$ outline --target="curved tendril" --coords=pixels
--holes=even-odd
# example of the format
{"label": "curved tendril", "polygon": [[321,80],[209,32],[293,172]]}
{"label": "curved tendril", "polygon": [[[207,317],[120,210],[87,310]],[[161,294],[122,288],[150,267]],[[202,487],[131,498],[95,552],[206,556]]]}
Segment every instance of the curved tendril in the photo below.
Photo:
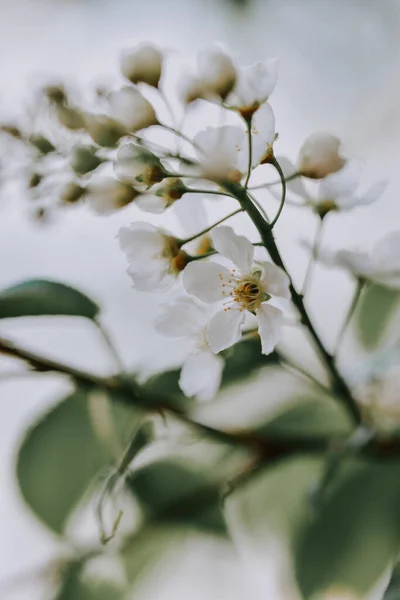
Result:
{"label": "curved tendril", "polygon": [[273,157],[271,160],[271,163],[275,168],[278,172],[281,180],[282,188],[282,195],[280,204],[276,215],[270,224],[271,231],[279,219],[285,204],[286,196],[286,182],[283,171],[279,164],[277,160]]}

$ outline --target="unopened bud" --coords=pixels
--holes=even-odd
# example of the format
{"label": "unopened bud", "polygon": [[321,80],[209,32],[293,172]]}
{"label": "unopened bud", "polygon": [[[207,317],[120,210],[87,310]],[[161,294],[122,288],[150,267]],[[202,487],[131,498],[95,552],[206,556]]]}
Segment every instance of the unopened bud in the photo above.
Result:
{"label": "unopened bud", "polygon": [[110,109],[111,116],[119,123],[126,128],[126,130],[132,133],[159,123],[155,113],[154,109],[148,100],[142,95],[138,89],[131,87],[123,87],[118,91],[112,92],[109,97]]}
{"label": "unopened bud", "polygon": [[134,84],[142,82],[154,87],[158,87],[162,71],[162,66],[163,56],[160,50],[150,44],[143,44],[124,53],[121,59],[120,67],[123,75]]}
{"label": "unopened bud", "polygon": [[84,123],[86,131],[95,143],[103,147],[114,147],[125,134],[126,136],[126,131],[120,123],[113,119],[105,115],[99,115],[88,113],[86,113],[84,117]]}
{"label": "unopened bud", "polygon": [[72,204],[76,204],[83,196],[86,192],[85,188],[74,181],[70,181],[63,186],[60,192],[60,200],[62,204],[66,204],[68,205]]}
{"label": "unopened bud", "polygon": [[91,172],[97,168],[104,160],[96,155],[96,148],[92,146],[82,145],[75,145],[72,151],[71,164],[72,170],[78,175],[84,175]]}
{"label": "unopened bud", "polygon": [[170,205],[174,202],[182,197],[185,193],[189,191],[180,178],[170,177],[163,182],[156,190],[154,190],[155,195],[164,199],[166,203],[166,207]]}
{"label": "unopened bud", "polygon": [[36,148],[41,154],[45,155],[50,153],[55,150],[55,146],[45,137],[42,135],[38,134],[36,135],[32,135],[29,139],[30,144]]}
{"label": "unopened bud", "polygon": [[106,214],[124,207],[132,202],[138,193],[132,186],[112,178],[108,177],[104,177],[90,184],[87,189],[89,202],[94,211],[100,214]]}
{"label": "unopened bud", "polygon": [[299,152],[298,167],[298,172],[302,175],[314,179],[321,179],[328,175],[341,169],[347,161],[339,154],[339,150],[341,142],[338,138],[332,135],[324,133],[316,133],[307,138]]}
{"label": "unopened bud", "polygon": [[73,131],[80,130],[84,128],[84,121],[83,114],[77,109],[73,107],[69,106],[65,104],[57,104],[55,107],[56,116],[61,125],[68,129]]}
{"label": "unopened bud", "polygon": [[114,164],[115,173],[121,181],[135,185],[142,185],[148,187],[160,182],[165,178],[168,173],[163,166],[159,158],[146,148],[135,144],[126,144],[119,149],[117,156],[117,160]]}
{"label": "unopened bud", "polygon": [[231,57],[220,48],[215,45],[198,54],[199,77],[199,81],[203,83],[204,88],[207,90],[209,95],[214,95],[218,96],[224,100],[234,87],[236,82],[237,75],[236,70]]}

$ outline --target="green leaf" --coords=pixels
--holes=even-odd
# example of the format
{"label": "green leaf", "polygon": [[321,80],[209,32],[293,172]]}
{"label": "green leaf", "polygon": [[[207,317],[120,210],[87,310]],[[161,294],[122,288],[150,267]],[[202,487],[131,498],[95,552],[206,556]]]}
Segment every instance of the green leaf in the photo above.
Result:
{"label": "green leaf", "polygon": [[128,480],[128,485],[141,503],[148,518],[161,523],[173,523],[186,526],[190,525],[219,534],[226,534],[226,528],[220,508],[218,487],[209,480],[204,474],[193,471],[186,464],[169,460],[162,460],[139,469]]}
{"label": "green leaf", "polygon": [[55,281],[36,279],[38,280],[28,280],[8,288],[0,292],[0,318],[10,318],[28,316],[57,315],[64,315],[82,317],[93,319],[98,315],[100,309],[98,305],[85,295],[79,291],[71,287]]}
{"label": "green leaf", "polygon": [[91,579],[86,579],[83,575],[84,562],[80,561],[74,561],[69,564],[64,575],[64,580],[55,600],[118,600],[123,598],[123,591],[111,584],[103,581],[98,581]]}
{"label": "green leaf", "polygon": [[[26,502],[35,513],[45,524],[58,533],[62,533],[68,518],[88,489],[93,480],[111,461],[109,450],[103,445],[93,429],[88,408],[87,392],[83,390],[70,395],[41,418],[27,433],[20,448],[17,461],[17,474],[20,490]],[[119,438],[124,445],[127,441],[127,437],[137,416],[129,407],[116,405],[113,411]]]}
{"label": "green leaf", "polygon": [[326,493],[321,506],[299,536],[295,556],[297,580],[305,599],[312,598],[326,588],[343,588],[352,590],[364,597],[400,550],[400,528],[399,511],[400,489],[400,466],[398,462],[382,465],[371,463],[354,461],[343,466],[342,471],[331,485],[331,493]]}
{"label": "green leaf", "polygon": [[356,330],[359,341],[366,349],[372,349],[377,347],[381,342],[386,332],[389,323],[399,305],[400,299],[400,292],[375,284],[371,284],[362,295],[356,315]]}
{"label": "green leaf", "polygon": [[284,411],[273,417],[268,422],[257,429],[258,432],[272,437],[283,438],[287,437],[306,438],[311,436],[324,437],[341,437],[349,435],[353,429],[352,421],[346,410],[333,399],[321,396],[320,398],[314,398],[299,402],[285,409]]}

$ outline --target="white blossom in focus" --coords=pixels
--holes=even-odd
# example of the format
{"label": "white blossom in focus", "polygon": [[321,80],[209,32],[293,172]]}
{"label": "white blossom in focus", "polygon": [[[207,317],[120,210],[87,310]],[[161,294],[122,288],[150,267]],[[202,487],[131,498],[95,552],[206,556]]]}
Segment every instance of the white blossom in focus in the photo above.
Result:
{"label": "white blossom in focus", "polygon": [[212,352],[206,338],[206,325],[215,311],[209,306],[199,302],[194,298],[182,297],[165,307],[164,311],[156,320],[155,325],[157,330],[165,336],[186,339],[192,343],[192,349],[188,354],[182,366],[179,382],[179,387],[187,397],[194,397],[201,401],[211,400],[217,393],[220,386],[224,364],[224,360]]}
{"label": "white blossom in focus", "polygon": [[126,86],[117,91],[112,92],[109,96],[109,106],[110,114],[114,120],[120,123],[130,132],[133,133],[159,123],[155,113],[154,109],[150,103],[141,93],[137,88]]}
{"label": "white blossom in focus", "polygon": [[85,197],[94,211],[100,214],[107,214],[126,206],[134,200],[138,193],[132,186],[113,178],[104,176],[97,178],[90,182],[86,189],[86,193]]}
{"label": "white blossom in focus", "polygon": [[400,230],[389,234],[376,243],[370,252],[360,251],[354,251],[343,249],[336,252],[328,250],[321,250],[317,257],[327,266],[343,268],[348,270],[356,277],[385,286],[389,288],[400,289]]}
{"label": "white blossom in focus", "polygon": [[207,327],[207,339],[213,351],[217,353],[233,345],[241,338],[246,312],[248,311],[256,316],[258,323],[258,329],[264,354],[271,353],[280,339],[283,321],[283,314],[282,310],[290,297],[289,288],[289,278],[283,270],[269,262],[254,263],[254,247],[247,238],[237,235],[231,227],[223,226],[215,228],[211,234],[215,249],[236,266],[230,269],[220,263],[203,261],[189,263],[183,274],[183,284],[188,293],[209,304],[220,303],[221,308],[210,321]]}
{"label": "white blossom in focus", "polygon": [[116,175],[121,181],[133,184],[148,187],[163,180],[168,174],[158,157],[145,147],[135,144],[124,144],[118,151],[116,160],[114,163],[114,170]]}
{"label": "white blossom in focus", "polygon": [[345,164],[346,160],[339,154],[339,150],[341,143],[340,139],[328,133],[316,133],[307,138],[300,150],[298,160],[297,170],[301,175],[315,179],[321,179],[340,170]]}
{"label": "white blossom in focus", "polygon": [[[201,164],[199,173],[206,178],[217,182],[228,181],[240,182],[247,172],[249,159],[248,150],[248,138],[245,130],[241,127],[229,125],[217,128],[210,127],[198,133],[195,137],[194,141],[196,145],[199,159]],[[273,111],[269,104],[265,103],[256,113],[253,120],[251,130],[252,156],[252,169],[256,168],[270,155],[275,137],[275,119]]]}
{"label": "white blossom in focus", "polygon": [[[296,178],[287,182],[287,191],[300,197],[317,213],[323,218],[329,211],[346,211],[361,206],[366,206],[378,200],[386,189],[387,182],[382,180],[371,186],[366,192],[358,194],[358,189],[363,171],[362,162],[356,159],[348,161],[341,169],[317,182],[312,182],[306,187],[301,178]],[[278,161],[283,169],[285,176],[289,177],[296,172],[296,167],[287,159],[278,158]],[[272,186],[269,191],[280,199],[280,192]]]}
{"label": "white blossom in focus", "polygon": [[237,68],[237,78],[235,86],[226,99],[226,103],[240,112],[244,118],[248,118],[252,116],[262,104],[268,100],[276,85],[278,77],[278,59],[275,58],[257,62],[251,65]]}
{"label": "white blossom in focus", "polygon": [[141,222],[135,222],[126,227],[121,227],[118,234],[119,245],[127,257],[128,265],[128,272],[133,282],[133,287],[140,291],[160,291],[165,289],[174,282],[174,277],[187,265],[187,254],[181,250],[177,239],[167,232],[158,229],[149,223]]}
{"label": "white blossom in focus", "polygon": [[154,87],[158,87],[161,76],[162,70],[163,54],[157,47],[151,44],[141,44],[130,50],[125,51],[121,57],[120,66],[122,74],[130,81],[135,84],[142,82]]}

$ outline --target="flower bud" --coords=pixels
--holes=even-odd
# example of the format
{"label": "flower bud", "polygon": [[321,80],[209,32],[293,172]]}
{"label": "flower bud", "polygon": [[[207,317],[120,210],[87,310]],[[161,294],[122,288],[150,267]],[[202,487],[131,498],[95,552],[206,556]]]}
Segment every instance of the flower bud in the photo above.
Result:
{"label": "flower bud", "polygon": [[315,133],[306,140],[300,150],[298,162],[298,170],[301,175],[314,179],[321,179],[341,169],[344,165],[346,161],[339,153],[339,148],[341,143],[339,139],[332,135],[324,133]]}
{"label": "flower bud", "polygon": [[220,48],[215,45],[199,53],[198,58],[198,65],[199,79],[204,85],[209,95],[214,95],[218,96],[224,100],[234,87],[236,82],[236,70],[231,57]]}
{"label": "flower bud", "polygon": [[44,136],[39,134],[40,135],[32,135],[29,139],[30,144],[36,148],[41,154],[45,155],[50,153],[55,150],[55,146]]}
{"label": "flower bud", "polygon": [[71,165],[72,170],[78,175],[84,175],[91,172],[104,162],[103,158],[98,157],[96,152],[96,148],[92,146],[80,145],[75,145],[72,150]]}
{"label": "flower bud", "polygon": [[43,178],[41,174],[36,172],[32,172],[29,177],[28,180],[28,188],[33,189],[39,186]]}
{"label": "flower bud", "polygon": [[121,59],[120,67],[123,75],[134,84],[142,82],[154,87],[158,87],[162,71],[162,66],[163,56],[159,49],[150,44],[143,44],[124,53]]}
{"label": "flower bud", "polygon": [[18,140],[22,140],[23,139],[23,135],[21,131],[16,125],[12,124],[3,124],[5,125],[0,125],[0,132],[4,133]]}
{"label": "flower bud", "polygon": [[207,89],[203,81],[196,77],[186,74],[182,74],[178,82],[179,95],[183,103],[187,105],[199,99],[203,99],[207,97]]}
{"label": "flower bud", "polygon": [[121,181],[135,185],[139,184],[148,187],[163,180],[168,174],[158,157],[152,153],[149,149],[135,144],[126,144],[120,148],[117,155],[117,159],[114,165],[114,169],[117,176]]}
{"label": "flower bud", "polygon": [[49,85],[44,87],[42,92],[47,99],[51,102],[55,104],[62,104],[67,102],[67,94],[63,85],[61,84],[55,84]]}
{"label": "flower bud", "polygon": [[86,113],[84,117],[84,123],[86,131],[95,143],[102,147],[111,148],[115,146],[124,135],[126,135],[126,131],[120,123],[105,115]]}
{"label": "flower bud", "polygon": [[104,177],[89,184],[87,191],[88,200],[94,211],[100,214],[106,214],[124,207],[131,203],[138,193],[132,186],[117,180],[110,177]]}
{"label": "flower bud", "polygon": [[75,204],[79,201],[86,192],[85,188],[80,185],[74,181],[70,181],[65,184],[62,188],[60,193],[60,197],[61,203],[66,205]]}
{"label": "flower bud", "polygon": [[189,190],[184,184],[180,178],[174,177],[170,177],[161,185],[154,192],[156,196],[163,198],[166,202],[167,206],[171,205],[174,202],[182,197]]}
{"label": "flower bud", "polygon": [[138,89],[131,87],[123,87],[118,91],[112,92],[109,97],[110,109],[110,113],[113,119],[124,126],[126,130],[132,133],[159,123],[158,122],[154,109],[148,100],[142,95]]}
{"label": "flower bud", "polygon": [[77,109],[70,106],[66,104],[56,104],[55,109],[57,118],[61,125],[70,130],[74,131],[79,130],[84,128],[84,118],[82,113]]}

